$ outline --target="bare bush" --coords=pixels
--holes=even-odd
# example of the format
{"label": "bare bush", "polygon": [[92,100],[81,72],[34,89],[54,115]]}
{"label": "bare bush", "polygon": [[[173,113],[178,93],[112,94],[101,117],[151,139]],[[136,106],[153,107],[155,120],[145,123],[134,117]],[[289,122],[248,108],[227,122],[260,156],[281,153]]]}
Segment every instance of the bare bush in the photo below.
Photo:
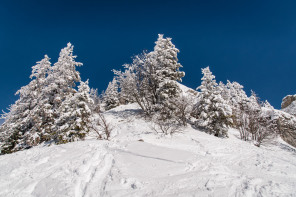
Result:
{"label": "bare bush", "polygon": [[181,125],[175,121],[171,119],[162,119],[157,116],[156,116],[152,118],[152,129],[157,133],[161,133],[165,135],[169,135],[167,134],[173,135],[175,133],[180,132]]}
{"label": "bare bush", "polygon": [[190,113],[192,112],[194,100],[191,96],[185,96],[183,95],[177,98],[173,99],[170,100],[170,101],[175,109],[174,112],[175,118],[176,116],[177,121],[185,126],[187,125],[187,122],[190,118]]}
{"label": "bare bush", "polygon": [[272,140],[277,134],[278,128],[277,123],[276,121],[271,114],[262,112],[260,118],[258,119],[258,123],[259,125],[257,131],[254,136],[255,144],[256,146],[260,147],[260,145],[264,142],[266,142]]}
{"label": "bare bush", "polygon": [[249,128],[249,121],[248,116],[244,113],[238,118],[237,119],[237,124],[239,129],[241,140],[247,141],[249,140],[249,136],[250,134],[248,130]]}
{"label": "bare bush", "polygon": [[259,108],[260,107],[256,108],[252,106],[254,108],[249,107],[249,110],[240,110],[238,114],[236,116],[236,123],[239,130],[241,139],[245,141],[253,141],[256,146],[260,147],[263,142],[267,142],[275,137],[278,129],[276,123],[276,119],[274,119],[273,109]]}
{"label": "bare bush", "polygon": [[114,126],[109,122],[108,122],[103,114],[104,113],[99,112],[98,115],[97,124],[91,128],[95,131],[98,136],[98,139],[104,139],[109,140],[111,135],[111,133],[114,128]]}
{"label": "bare bush", "polygon": [[269,141],[274,138],[275,134],[273,131],[268,129],[269,128],[264,127],[260,127],[256,133],[255,136],[255,145],[259,147],[260,147],[263,142],[265,142]]}

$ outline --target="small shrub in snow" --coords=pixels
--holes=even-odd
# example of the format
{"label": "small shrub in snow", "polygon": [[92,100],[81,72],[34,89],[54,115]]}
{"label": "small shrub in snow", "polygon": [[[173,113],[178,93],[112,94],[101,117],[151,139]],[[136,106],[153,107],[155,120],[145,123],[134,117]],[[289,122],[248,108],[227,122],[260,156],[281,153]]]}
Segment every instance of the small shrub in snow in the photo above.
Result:
{"label": "small shrub in snow", "polygon": [[173,135],[175,133],[180,132],[181,126],[174,121],[169,120],[171,119],[168,119],[164,120],[154,120],[152,123],[152,128],[156,133],[160,133],[166,135]]}
{"label": "small shrub in snow", "polygon": [[98,116],[96,124],[93,128],[97,135],[98,135],[98,139],[104,139],[109,140],[111,136],[112,130],[113,132],[114,127],[112,123],[108,121],[107,120],[103,113],[101,113],[101,112],[97,114]]}
{"label": "small shrub in snow", "polygon": [[182,96],[176,98],[170,99],[170,103],[173,105],[174,109],[174,115],[178,122],[184,126],[188,125],[187,124],[187,122],[190,118],[193,107],[193,103],[194,99],[190,96],[189,95],[187,96],[182,95]]}
{"label": "small shrub in snow", "polygon": [[172,135],[175,133],[180,132],[182,125],[178,123],[175,119],[164,117],[160,114],[154,114],[154,115],[151,119],[152,123],[152,127],[151,128],[157,133],[163,134],[166,135]]}

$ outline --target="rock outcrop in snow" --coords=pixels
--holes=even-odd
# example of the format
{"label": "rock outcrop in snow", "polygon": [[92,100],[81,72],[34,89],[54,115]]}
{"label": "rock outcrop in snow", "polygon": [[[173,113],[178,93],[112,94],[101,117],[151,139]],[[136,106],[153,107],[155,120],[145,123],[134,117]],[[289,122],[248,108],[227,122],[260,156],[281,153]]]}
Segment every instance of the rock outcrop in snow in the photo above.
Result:
{"label": "rock outcrop in snow", "polygon": [[277,121],[277,125],[281,138],[291,145],[295,147],[296,147],[296,117],[290,114],[279,110],[275,110],[275,115],[274,117]]}
{"label": "rock outcrop in snow", "polygon": [[282,111],[286,112],[295,116],[296,116],[296,94],[294,95],[289,95],[283,98],[281,106]]}

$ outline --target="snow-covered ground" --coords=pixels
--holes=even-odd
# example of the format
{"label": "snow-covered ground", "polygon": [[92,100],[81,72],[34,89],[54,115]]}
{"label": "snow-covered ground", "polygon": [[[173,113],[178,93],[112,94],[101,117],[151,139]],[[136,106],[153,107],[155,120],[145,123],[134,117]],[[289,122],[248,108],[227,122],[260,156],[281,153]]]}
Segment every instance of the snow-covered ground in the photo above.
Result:
{"label": "snow-covered ground", "polygon": [[6,197],[13,196],[69,196],[73,197],[90,196],[296,196],[296,150],[288,145],[280,139],[276,139],[271,145],[263,145],[260,149],[250,143],[239,140],[237,131],[230,130],[229,138],[221,139],[196,130],[189,126],[173,136],[161,136],[151,129],[151,123],[147,122],[138,115],[138,110],[135,105],[125,105],[106,112],[106,117],[115,126],[114,135],[110,141],[100,141],[90,136],[87,140],[83,141],[47,147],[40,146],[13,154],[0,156],[0,196]]}

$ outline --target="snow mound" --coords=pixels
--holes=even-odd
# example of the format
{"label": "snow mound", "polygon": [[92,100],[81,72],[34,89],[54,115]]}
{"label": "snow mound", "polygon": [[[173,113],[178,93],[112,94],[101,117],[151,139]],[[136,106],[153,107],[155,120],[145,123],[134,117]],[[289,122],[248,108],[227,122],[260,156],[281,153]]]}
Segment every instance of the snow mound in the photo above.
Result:
{"label": "snow mound", "polygon": [[187,95],[191,96],[195,96],[199,93],[197,91],[182,84],[177,82],[178,85],[181,90],[183,95],[185,96],[189,96]]}
{"label": "snow mound", "polygon": [[61,145],[54,145],[49,147],[39,146],[12,154],[0,156],[0,196],[105,196],[294,196],[296,192],[296,150],[280,139],[276,139],[270,145],[264,145],[260,148],[238,139],[238,133],[235,129],[229,131],[229,138],[221,139],[196,130],[189,126],[173,136],[164,136],[156,135],[148,121],[141,117],[140,110],[134,103],[113,109],[105,112],[105,117],[114,125],[114,132],[111,141],[96,141],[93,133],[87,140]]}

